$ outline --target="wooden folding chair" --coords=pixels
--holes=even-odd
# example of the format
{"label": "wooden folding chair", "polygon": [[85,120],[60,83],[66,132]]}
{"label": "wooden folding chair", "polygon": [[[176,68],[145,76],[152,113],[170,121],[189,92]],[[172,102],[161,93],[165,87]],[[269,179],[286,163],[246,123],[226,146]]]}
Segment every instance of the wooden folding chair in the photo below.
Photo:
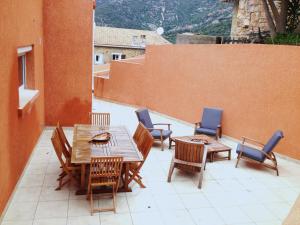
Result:
{"label": "wooden folding chair", "polygon": [[146,132],[144,131],[148,129],[140,122],[139,123],[137,127],[133,136],[133,140],[134,140],[137,146],[140,146],[143,141],[142,137],[141,137],[143,133],[144,132]]}
{"label": "wooden folding chair", "polygon": [[139,150],[143,156],[143,161],[138,163],[134,163],[130,164],[129,171],[129,183],[133,181],[133,180],[137,182],[140,186],[140,187],[145,188],[145,186],[142,182],[142,178],[139,174],[140,171],[150,151],[154,141],[153,137],[146,127],[145,127],[140,123],[138,126],[137,131],[138,135],[135,136],[139,138],[136,140],[137,146]]}
{"label": "wooden folding chair", "polygon": [[204,146],[204,144],[196,143],[192,143],[192,142],[175,139],[175,154],[172,159],[169,171],[168,180],[166,181],[171,182],[171,177],[174,170],[174,168],[180,169],[189,172],[200,172],[200,177],[198,185],[198,188],[201,188],[202,185],[203,173],[206,161],[207,151],[207,150]]}
{"label": "wooden folding chair", "polygon": [[[90,170],[88,189],[87,198],[90,199],[91,215],[96,211],[100,212],[103,211],[112,211],[116,212],[116,203],[115,198],[118,190],[123,161],[123,157],[91,157]],[[112,188],[113,208],[94,208],[93,201],[93,188],[102,186],[111,186]]]}
{"label": "wooden folding chair", "polygon": [[[59,181],[59,185],[56,189],[56,190],[60,190],[64,185],[72,181],[73,181],[78,184],[78,182],[76,179],[74,174],[73,173],[74,170],[80,171],[80,167],[78,166],[72,166],[69,162],[68,164],[68,160],[63,158],[63,151],[64,147],[60,140],[59,135],[57,130],[56,128],[53,132],[52,138],[51,139],[53,146],[62,168],[63,172],[60,176],[58,180]],[[65,177],[69,177],[68,178],[67,180],[63,182],[63,178]]]}
{"label": "wooden folding chair", "polygon": [[60,140],[61,140],[61,142],[64,146],[67,151],[68,152],[63,152],[65,156],[68,156],[68,158],[71,158],[72,152],[72,147],[67,139],[62,127],[58,121],[56,128],[58,132]]}
{"label": "wooden folding chair", "polygon": [[91,124],[93,125],[106,126],[110,126],[110,113],[100,113],[90,112]]}

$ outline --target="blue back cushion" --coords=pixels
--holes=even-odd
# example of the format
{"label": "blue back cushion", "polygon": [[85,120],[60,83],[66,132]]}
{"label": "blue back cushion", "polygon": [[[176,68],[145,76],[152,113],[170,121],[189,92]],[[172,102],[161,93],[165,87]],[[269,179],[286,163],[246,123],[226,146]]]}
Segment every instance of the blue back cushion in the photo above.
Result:
{"label": "blue back cushion", "polygon": [[140,122],[147,128],[153,128],[153,126],[149,113],[148,109],[139,109],[135,111],[139,121]]}
{"label": "blue back cushion", "polygon": [[201,127],[206,128],[213,129],[217,129],[218,125],[221,125],[221,121],[222,115],[223,110],[219,109],[211,108],[204,108],[202,117],[201,126]]}
{"label": "blue back cushion", "polygon": [[280,139],[284,137],[282,131],[279,130],[275,132],[271,138],[264,147],[263,150],[264,152],[269,153],[271,152],[278,143],[280,140]]}

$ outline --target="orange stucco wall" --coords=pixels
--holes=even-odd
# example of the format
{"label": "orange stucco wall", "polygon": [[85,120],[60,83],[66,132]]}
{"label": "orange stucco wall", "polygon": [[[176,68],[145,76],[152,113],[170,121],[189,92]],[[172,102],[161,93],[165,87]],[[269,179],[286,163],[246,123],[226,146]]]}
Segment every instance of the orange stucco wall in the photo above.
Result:
{"label": "orange stucco wall", "polygon": [[[70,2],[69,0],[28,0],[24,1],[14,0],[0,0],[0,7],[0,103],[0,216],[23,170],[44,126],[54,124],[59,120],[65,125],[88,121],[88,113],[91,109],[92,46],[92,18],[93,0],[84,1],[78,0]],[[17,47],[33,45],[33,60],[34,88],[39,90],[40,94],[22,117],[18,115],[19,100],[18,91],[18,64]]]}
{"label": "orange stucco wall", "polygon": [[276,150],[280,153],[300,160],[300,149],[298,136],[300,132],[300,48],[292,46],[248,45],[174,45],[172,46],[151,46],[147,48],[144,64],[131,64],[119,62],[112,62],[109,80],[105,80],[101,91],[97,91],[104,98],[135,105],[143,106],[191,123],[199,120],[204,106],[224,108],[223,127],[224,134],[239,139],[242,135],[251,137],[265,142],[276,129],[282,129],[285,137]]}
{"label": "orange stucco wall", "polygon": [[[12,1],[0,0],[0,13],[1,17],[0,22],[0,84],[0,135],[1,139],[0,144],[0,215],[27,161],[44,125],[44,102],[43,59],[43,40],[42,13],[42,0]],[[18,92],[18,63],[17,48],[22,46],[33,45],[33,60],[34,66],[35,88],[40,91],[40,95],[32,106],[31,111],[27,113],[22,117],[18,116],[19,99]]]}
{"label": "orange stucco wall", "polygon": [[85,123],[89,121],[88,114],[91,110],[92,92],[92,41],[93,17],[92,13],[93,5],[93,1],[89,0],[84,1],[80,0],[75,1],[65,0],[44,0],[44,41],[45,49],[44,53],[45,63],[45,120],[47,125],[53,125],[60,121],[64,125],[72,125],[75,123]]}

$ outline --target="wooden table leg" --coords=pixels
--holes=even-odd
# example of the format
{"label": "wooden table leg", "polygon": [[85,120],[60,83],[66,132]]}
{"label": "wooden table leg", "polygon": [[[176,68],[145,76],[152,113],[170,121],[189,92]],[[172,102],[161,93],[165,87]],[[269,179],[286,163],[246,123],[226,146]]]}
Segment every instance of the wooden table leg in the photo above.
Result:
{"label": "wooden table leg", "polygon": [[231,160],[231,150],[229,150],[228,153],[228,160]]}
{"label": "wooden table leg", "polygon": [[125,163],[125,172],[124,187],[125,191],[129,191],[129,186],[128,188],[129,184],[129,163]]}
{"label": "wooden table leg", "polygon": [[80,184],[80,188],[77,192],[76,190],[76,195],[81,195],[86,194],[85,181],[86,168],[86,164],[81,164],[81,175]]}
{"label": "wooden table leg", "polygon": [[85,189],[85,177],[86,165],[85,164],[81,164],[81,180],[80,187],[82,190]]}

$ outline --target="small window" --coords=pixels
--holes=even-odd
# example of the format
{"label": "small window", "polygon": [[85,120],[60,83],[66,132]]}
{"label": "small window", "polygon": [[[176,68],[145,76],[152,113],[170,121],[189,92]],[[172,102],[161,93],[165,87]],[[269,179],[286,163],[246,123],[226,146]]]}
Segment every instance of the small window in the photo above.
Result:
{"label": "small window", "polygon": [[126,59],[126,55],[121,53],[113,53],[112,56],[112,60],[117,60]]}
{"label": "small window", "polygon": [[18,59],[17,57],[18,63],[18,77],[19,105],[19,109],[22,115],[22,110],[27,107],[28,103],[32,102],[38,96],[39,92],[38,90],[35,90],[34,66],[34,55],[32,46],[25,46],[27,47],[22,47],[17,49]]}
{"label": "small window", "polygon": [[27,88],[26,87],[26,55],[22,55],[18,57],[18,73],[19,87]]}
{"label": "small window", "polygon": [[104,64],[103,55],[104,54],[97,54],[99,53],[95,54],[95,64],[97,65]]}
{"label": "small window", "polygon": [[139,45],[138,40],[138,36],[132,36],[132,45],[134,46],[138,46]]}

